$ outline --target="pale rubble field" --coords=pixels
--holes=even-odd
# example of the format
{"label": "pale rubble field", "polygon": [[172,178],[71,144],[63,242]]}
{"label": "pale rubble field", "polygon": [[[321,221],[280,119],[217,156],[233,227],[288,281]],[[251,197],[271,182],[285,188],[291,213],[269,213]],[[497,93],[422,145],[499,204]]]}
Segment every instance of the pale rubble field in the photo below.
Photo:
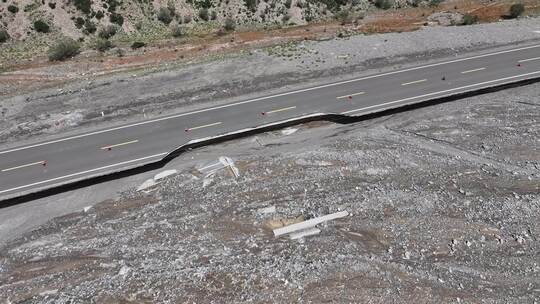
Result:
{"label": "pale rubble field", "polygon": [[[135,191],[142,181],[155,175],[148,173],[121,196],[55,219],[5,244],[0,251],[0,297],[7,303],[60,303],[77,302],[114,303],[229,303],[233,302],[284,303],[360,302],[365,303],[407,302],[412,303],[535,303],[540,301],[540,152],[540,84],[535,84],[448,103],[418,109],[351,124],[311,123],[192,151],[183,155],[189,166],[173,161],[162,170],[172,173],[144,191]],[[318,225],[321,233],[296,240],[272,235],[273,228],[333,213],[344,210],[350,215]],[[201,157],[209,151],[214,151],[214,157]]]}

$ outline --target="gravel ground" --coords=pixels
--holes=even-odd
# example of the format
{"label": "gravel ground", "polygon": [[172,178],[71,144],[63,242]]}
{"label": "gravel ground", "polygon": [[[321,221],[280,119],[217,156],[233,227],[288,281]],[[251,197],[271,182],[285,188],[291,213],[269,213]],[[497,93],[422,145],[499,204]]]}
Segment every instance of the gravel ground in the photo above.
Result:
{"label": "gravel ground", "polygon": [[[231,302],[286,303],[356,302],[375,303],[401,302],[418,303],[536,303],[540,300],[540,224],[537,219],[540,208],[540,85],[536,84],[401,113],[349,125],[315,123],[205,148],[183,155],[184,161],[170,164],[167,169],[178,169],[178,174],[165,179],[149,193],[135,192],[136,184],[115,200],[108,200],[89,208],[57,218],[5,244],[0,250],[0,298],[12,303],[66,303],[70,302],[121,303],[218,303]],[[270,228],[342,210],[348,211],[351,215],[319,226],[321,234],[294,241],[273,236]],[[230,156],[240,176],[235,177],[232,170],[223,167],[212,174],[205,167],[215,163],[218,154]]]}
{"label": "gravel ground", "polygon": [[[207,62],[171,67],[165,72],[140,71],[101,78],[88,75],[87,80],[57,88],[2,98],[0,102],[0,143],[5,147],[19,143],[23,140],[34,140],[47,138],[59,133],[66,134],[150,117],[249,97],[253,93],[271,93],[296,87],[366,74],[407,65],[477,51],[496,46],[511,46],[517,43],[540,41],[540,18],[525,18],[518,20],[509,20],[496,23],[456,27],[425,27],[415,32],[352,36],[317,42],[309,41],[234,54]],[[40,73],[28,69],[28,73]]]}

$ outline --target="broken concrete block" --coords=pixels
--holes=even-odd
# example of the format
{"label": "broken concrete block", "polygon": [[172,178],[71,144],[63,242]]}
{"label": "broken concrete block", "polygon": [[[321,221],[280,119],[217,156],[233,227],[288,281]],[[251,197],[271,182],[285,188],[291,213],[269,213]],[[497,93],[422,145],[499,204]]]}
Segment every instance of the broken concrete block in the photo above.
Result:
{"label": "broken concrete block", "polygon": [[275,213],[276,211],[276,207],[274,206],[270,206],[268,207],[262,208],[258,210],[258,213],[261,214],[266,214]]}
{"label": "broken concrete block", "polygon": [[166,170],[155,175],[154,177],[154,181],[156,181],[156,182],[166,177],[177,174],[177,170],[171,169],[173,170]]}

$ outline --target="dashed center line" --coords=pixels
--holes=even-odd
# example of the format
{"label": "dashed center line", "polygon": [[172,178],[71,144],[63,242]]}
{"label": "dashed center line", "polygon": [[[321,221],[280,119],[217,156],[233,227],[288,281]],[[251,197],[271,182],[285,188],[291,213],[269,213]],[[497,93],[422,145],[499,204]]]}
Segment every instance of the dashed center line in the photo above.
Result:
{"label": "dashed center line", "polygon": [[6,172],[19,169],[36,165],[44,165],[47,163],[44,161],[37,161],[39,162],[35,162],[23,165],[18,166],[5,169],[2,169],[1,172]]}
{"label": "dashed center line", "polygon": [[112,145],[101,147],[102,150],[109,150],[115,147],[117,147],[131,144],[136,143],[139,141],[137,140],[133,140],[131,141],[130,141],[113,145]]}
{"label": "dashed center line", "polygon": [[266,112],[264,113],[266,114],[270,114],[280,112],[291,110],[296,108],[296,106],[290,106],[292,107],[288,107],[274,110]]}
{"label": "dashed center line", "polygon": [[215,126],[222,124],[222,122],[216,122],[214,123],[213,123],[205,125],[189,128],[186,129],[186,131],[190,131],[204,128]]}
{"label": "dashed center line", "polygon": [[518,61],[519,63],[531,61],[540,60],[540,57],[534,57],[536,58],[532,58],[520,60]]}
{"label": "dashed center line", "polygon": [[428,79],[424,79],[415,81],[409,82],[400,84],[403,86],[407,86],[408,85],[420,83],[428,81],[426,80]]}
{"label": "dashed center line", "polygon": [[475,72],[484,70],[487,68],[483,67],[481,68],[479,68],[470,70],[462,71],[461,74],[466,74]]}
{"label": "dashed center line", "polygon": [[362,95],[366,93],[362,91],[363,92],[359,92],[347,95],[336,97],[336,99],[340,99],[354,97],[352,96]]}

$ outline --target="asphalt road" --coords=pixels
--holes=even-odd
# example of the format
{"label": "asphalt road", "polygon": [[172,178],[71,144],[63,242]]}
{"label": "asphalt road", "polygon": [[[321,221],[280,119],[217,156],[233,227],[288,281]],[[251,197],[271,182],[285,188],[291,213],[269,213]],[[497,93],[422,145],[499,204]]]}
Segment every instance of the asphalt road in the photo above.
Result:
{"label": "asphalt road", "polygon": [[358,116],[431,99],[532,78],[540,77],[540,45],[531,45],[518,48],[451,60],[334,83],[202,109],[78,135],[0,151],[0,200],[80,179],[159,160],[175,148],[192,140],[259,126],[315,113],[331,113]]}

